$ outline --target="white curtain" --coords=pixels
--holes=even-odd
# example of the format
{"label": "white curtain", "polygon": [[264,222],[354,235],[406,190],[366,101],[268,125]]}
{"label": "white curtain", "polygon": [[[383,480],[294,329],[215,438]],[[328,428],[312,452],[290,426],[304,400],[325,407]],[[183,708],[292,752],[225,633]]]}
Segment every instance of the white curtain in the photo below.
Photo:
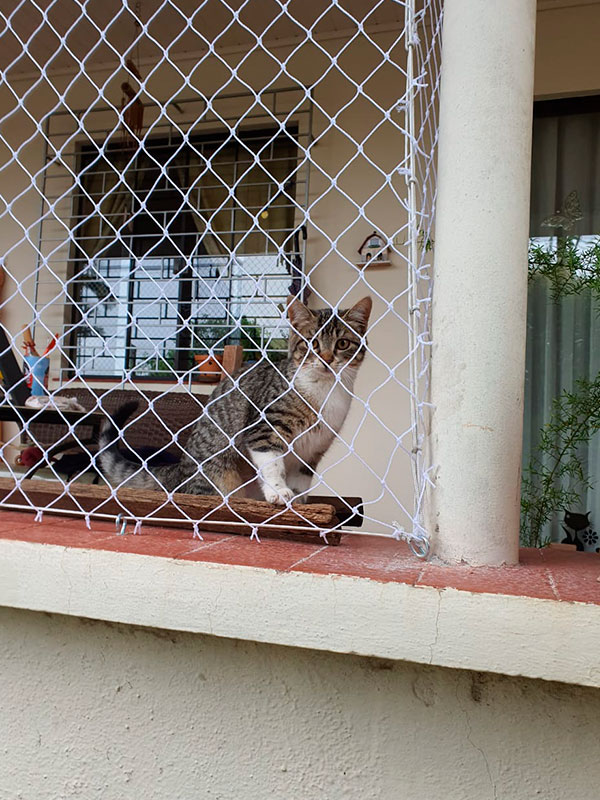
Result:
{"label": "white curtain", "polygon": [[[529,291],[524,424],[524,447],[523,464],[525,468],[536,451],[541,429],[551,418],[553,400],[565,391],[578,392],[577,381],[582,378],[594,378],[600,371],[600,299],[592,297],[590,293],[563,298],[557,302],[553,299],[548,279],[541,276],[530,283]],[[597,433],[586,445],[580,448],[578,455],[585,472],[591,480],[592,488],[581,495],[579,507],[568,510],[580,512],[590,511],[592,524],[600,528],[600,437]],[[544,532],[551,533],[554,540],[564,537],[560,524],[563,516],[560,512]]]}
{"label": "white curtain", "polygon": [[[524,428],[524,468],[535,453],[541,429],[550,419],[553,401],[564,391],[577,391],[577,379],[595,377],[600,371],[600,297],[593,298],[589,293],[553,300],[548,279],[538,276],[529,286]],[[558,210],[569,193],[576,190],[581,205],[582,217],[568,232],[580,236],[600,234],[600,112],[587,110],[581,113],[566,104],[539,104],[543,111],[534,118],[532,177],[531,232],[532,237],[549,237],[558,232],[542,225],[543,221]],[[579,457],[593,488],[582,493],[579,506],[570,511],[591,512],[591,521],[596,530],[600,529],[600,436],[596,435],[579,451]],[[545,533],[551,533],[554,540],[562,538],[562,511],[547,527]]]}

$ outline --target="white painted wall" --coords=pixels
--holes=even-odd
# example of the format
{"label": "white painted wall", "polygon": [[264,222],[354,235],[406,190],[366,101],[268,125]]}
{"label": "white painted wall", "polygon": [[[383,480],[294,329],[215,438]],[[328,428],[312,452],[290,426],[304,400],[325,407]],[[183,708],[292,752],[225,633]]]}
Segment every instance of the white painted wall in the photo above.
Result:
{"label": "white painted wall", "polygon": [[0,695],[0,799],[5,800],[96,800],[195,800],[200,797],[227,800],[366,800],[493,800],[597,800],[600,777],[597,744],[600,727],[600,691],[557,684],[413,665],[119,625],[3,608],[0,612],[2,691]]}

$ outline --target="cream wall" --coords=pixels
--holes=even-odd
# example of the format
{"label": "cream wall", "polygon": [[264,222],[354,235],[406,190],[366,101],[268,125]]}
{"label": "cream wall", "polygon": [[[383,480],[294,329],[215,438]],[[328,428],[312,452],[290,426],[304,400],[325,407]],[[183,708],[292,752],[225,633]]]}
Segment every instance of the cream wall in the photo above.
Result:
{"label": "cream wall", "polygon": [[[341,110],[356,95],[356,87],[342,73],[346,70],[357,83],[365,79],[382,58],[364,39],[348,45],[339,59],[340,70],[333,69],[320,81],[331,62],[311,44],[306,44],[285,64],[290,75],[305,86],[316,82],[313,133],[318,139],[313,151],[314,162],[310,184],[309,266],[317,265],[310,276],[316,293],[312,305],[337,302],[348,292],[348,304],[370,292],[375,301],[369,342],[373,352],[361,371],[355,393],[362,400],[369,399],[369,412],[357,401],[345,426],[342,437],[331,450],[324,465],[325,491],[361,495],[367,503],[366,514],[376,520],[410,522],[379,478],[391,468],[389,484],[407,510],[413,506],[409,456],[398,448],[398,443],[411,452],[409,394],[391,376],[408,385],[408,367],[404,360],[408,349],[407,328],[397,317],[407,318],[406,286],[407,280],[405,232],[398,235],[407,221],[404,210],[399,206],[381,174],[367,162],[369,157],[387,175],[404,156],[404,141],[398,126],[383,119],[363,97],[355,100],[347,110]],[[0,236],[5,248],[25,238],[6,258],[7,269],[20,283],[7,279],[0,319],[15,336],[31,316],[40,205],[40,194],[31,186],[31,177],[43,168],[43,142],[25,113],[18,108],[2,128],[7,146],[0,155],[5,162],[28,135],[33,137],[13,164],[0,174],[0,191],[8,202],[24,192],[0,221]],[[45,238],[51,232],[57,240],[55,256],[64,259],[55,267],[56,277],[42,267],[39,292],[42,328],[49,332],[63,329],[65,295],[61,282],[66,274],[70,183],[65,179],[61,185],[67,197],[56,208],[53,220],[45,224]],[[357,248],[375,226],[396,241],[391,267],[371,269],[361,275],[352,265],[358,261]],[[193,86],[210,96],[232,76],[213,56],[197,67],[195,62],[178,57],[178,65]],[[398,68],[385,63],[364,87],[383,109],[392,108],[405,89]],[[87,80],[72,81],[72,75],[58,74],[52,78],[57,93],[64,94],[69,108],[84,109],[96,101],[97,89]],[[39,120],[57,104],[57,95],[45,85],[33,87],[29,79],[13,86],[26,101],[28,113]],[[157,98],[191,94],[172,67],[162,66],[153,73],[148,84],[148,93]],[[272,58],[256,53],[239,68],[241,79],[257,89],[273,79],[278,71]],[[107,98],[119,104],[122,71],[93,68],[89,74]],[[320,44],[335,55],[347,44],[345,39],[330,38]],[[373,35],[379,46],[386,51],[398,36],[394,32]],[[0,88],[0,105],[8,109],[15,103],[7,87]],[[281,63],[289,57],[292,47],[273,47],[271,51]],[[344,192],[365,206],[366,219],[344,196]],[[356,149],[349,137],[364,143],[364,155],[356,156]],[[241,52],[225,55],[231,66],[241,61]],[[51,378],[58,375],[59,357],[53,357]],[[404,59],[403,46],[394,47],[393,58]],[[117,121],[114,115],[106,115],[107,130]],[[337,114],[337,129],[327,131],[332,117]],[[277,80],[279,87],[292,85],[286,76]],[[152,110],[146,110],[146,125],[153,123]],[[141,71],[150,75],[151,64],[144,64]],[[338,176],[338,187],[332,187],[330,177]],[[240,85],[232,82],[226,91],[235,91]],[[38,340],[47,338],[38,325]],[[352,447],[347,446],[361,427]],[[376,124],[379,129],[365,141]],[[368,528],[381,529],[375,521]],[[337,240],[334,249],[328,239]],[[24,228],[32,240],[26,240]]]}
{"label": "cream wall", "polygon": [[[319,200],[330,181],[313,168],[311,183],[311,218],[332,239],[350,226],[337,244],[337,253],[329,253],[330,242],[313,227],[309,228],[308,257],[310,265],[319,264],[312,276],[314,287],[330,302],[335,302],[352,285],[349,302],[370,291],[375,298],[374,321],[369,341],[376,356],[366,360],[357,385],[357,397],[369,400],[371,411],[361,425],[364,408],[356,402],[342,434],[347,443],[360,426],[353,453],[340,441],[331,450],[324,467],[344,461],[326,472],[325,479],[333,490],[347,494],[360,494],[370,503],[366,512],[375,519],[408,521],[379,479],[391,462],[389,482],[401,503],[410,510],[412,499],[409,458],[400,451],[392,458],[396,434],[410,450],[408,393],[392,380],[382,386],[392,371],[403,383],[408,379],[405,365],[394,369],[407,351],[406,327],[387,309],[387,302],[397,298],[394,306],[401,318],[407,318],[406,301],[399,296],[406,286],[405,248],[397,244],[390,268],[369,271],[356,282],[357,274],[344,260],[355,261],[357,247],[371,227],[335,187]],[[42,119],[57,103],[63,93],[70,108],[87,108],[98,92],[88,80],[72,81],[72,75],[63,73],[53,75],[54,92],[45,83],[36,88],[28,78],[12,82],[15,93],[0,85],[0,105],[5,113],[14,108],[14,114],[2,125],[0,193],[11,209],[0,217],[0,234],[9,275],[2,292],[1,320],[14,335],[31,319],[38,230],[41,202],[31,178],[40,186],[44,147],[31,119]],[[539,97],[600,91],[600,60],[597,56],[597,32],[600,28],[600,4],[541,3],[538,21],[535,93]],[[337,70],[331,70],[315,91],[317,103],[326,113],[315,112],[314,132],[318,137],[328,122],[352,97],[356,88]],[[315,160],[329,176],[338,173],[354,154],[353,144],[338,130],[331,130],[314,148]],[[342,175],[338,187],[362,203],[381,185],[381,178],[361,155]],[[403,153],[402,139],[392,123],[385,123],[366,146],[366,154],[388,173]],[[210,94],[231,76],[213,57],[198,65],[178,55],[178,64],[192,85]],[[48,332],[62,329],[65,298],[59,281],[44,271],[39,301],[46,306],[41,322]],[[308,85],[321,77],[330,60],[308,43],[285,64],[291,76]],[[366,206],[367,215],[391,237],[406,221],[388,187]],[[340,57],[340,66],[357,81],[367,76],[380,57],[364,41],[356,41]],[[372,126],[372,108],[360,98],[337,117],[338,128],[361,141]],[[386,109],[403,93],[398,71],[387,64],[367,84],[368,91]],[[257,52],[240,66],[240,76],[256,89],[275,77],[277,70],[274,60]],[[154,71],[148,89],[157,99],[189,91],[171,66]],[[106,98],[119,103],[121,74],[97,67],[89,73]],[[67,237],[68,202],[64,202],[53,226],[57,237]],[[330,38],[320,43],[331,55],[340,52],[347,40]],[[394,40],[394,32],[374,34],[374,40],[385,49]],[[282,62],[291,54],[291,47],[272,47],[272,53]],[[243,53],[226,54],[229,65],[239,66]],[[14,93],[23,98],[26,111],[18,110]],[[4,424],[4,441],[17,432]],[[12,151],[18,150],[18,160],[7,167]],[[403,48],[395,47],[394,56],[401,63]],[[55,355],[52,370],[56,378],[59,364]],[[289,78],[280,78],[277,85],[290,85]],[[150,74],[150,62],[142,70]],[[146,122],[153,120],[147,111]]]}
{"label": "cream wall", "polygon": [[[203,797],[225,800],[283,799],[464,800],[596,800],[600,783],[597,748],[600,731],[600,695],[597,690],[544,682],[324,653],[104,623],[1,608],[0,692],[0,800],[65,800],[72,798],[196,800]],[[599,90],[594,37],[600,22],[599,6],[540,12],[538,22],[537,95]],[[382,324],[372,335],[373,347],[390,354],[406,343]],[[384,296],[402,282],[401,266],[373,276],[372,281]],[[8,308],[12,325],[19,323],[18,301]],[[360,378],[364,387],[375,374],[374,365]],[[334,276],[322,277],[327,291],[334,292]],[[32,221],[38,212],[32,202],[26,210]],[[389,222],[392,209],[381,208],[382,218]],[[535,641],[524,641],[522,647],[535,647]]]}
{"label": "cream wall", "polygon": [[118,625],[37,613],[0,609],[0,672],[4,689],[0,694],[0,800],[96,800],[195,800],[201,798],[228,800],[416,800],[566,800],[597,800],[600,775],[596,744],[600,733],[600,695],[597,690],[455,670],[435,668]]}
{"label": "cream wall", "polygon": [[580,3],[561,2],[555,3],[538,3],[539,8],[537,19],[535,91],[536,98],[567,96],[577,94],[594,94],[600,92],[600,63],[598,41],[600,26],[600,4],[595,0]]}

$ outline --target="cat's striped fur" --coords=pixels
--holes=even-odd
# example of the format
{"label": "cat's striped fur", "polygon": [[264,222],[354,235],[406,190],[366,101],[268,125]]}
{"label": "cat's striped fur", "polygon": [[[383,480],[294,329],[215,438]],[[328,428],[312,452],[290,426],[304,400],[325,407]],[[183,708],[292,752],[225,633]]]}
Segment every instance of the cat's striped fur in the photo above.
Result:
{"label": "cat's striped fur", "polygon": [[[290,328],[288,358],[275,364],[265,360],[221,382],[212,393],[186,444],[179,464],[145,470],[123,458],[117,447],[119,430],[108,422],[100,436],[100,462],[103,473],[111,484],[201,494],[241,495],[249,497],[264,497],[267,501],[282,505],[294,498],[300,502],[305,500],[315,469],[344,422],[350,406],[356,374],[365,356],[366,333],[372,302],[368,296],[349,309],[334,314],[331,309],[310,310],[297,299],[288,298]],[[134,409],[129,406],[113,417],[120,429]]]}

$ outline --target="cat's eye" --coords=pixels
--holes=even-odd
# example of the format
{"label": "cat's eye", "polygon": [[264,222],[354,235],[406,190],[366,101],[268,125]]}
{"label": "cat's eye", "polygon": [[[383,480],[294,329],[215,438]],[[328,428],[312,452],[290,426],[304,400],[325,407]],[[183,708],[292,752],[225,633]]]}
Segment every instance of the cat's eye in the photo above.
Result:
{"label": "cat's eye", "polygon": [[316,340],[315,340],[311,342],[312,349],[317,353],[320,352],[320,346],[318,341]]}
{"label": "cat's eye", "polygon": [[346,339],[343,338],[338,340],[336,344],[336,348],[339,350],[347,350],[350,345],[350,341]]}

